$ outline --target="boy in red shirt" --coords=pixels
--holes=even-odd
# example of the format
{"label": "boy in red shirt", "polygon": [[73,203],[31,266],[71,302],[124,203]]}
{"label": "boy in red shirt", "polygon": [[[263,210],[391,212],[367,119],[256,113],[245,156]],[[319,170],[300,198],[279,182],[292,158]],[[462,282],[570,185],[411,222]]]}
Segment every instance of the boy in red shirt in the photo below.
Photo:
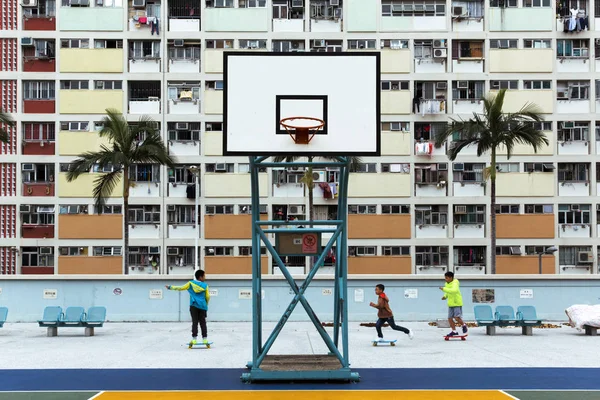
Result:
{"label": "boy in red shirt", "polygon": [[411,340],[412,340],[414,336],[412,331],[404,327],[395,324],[393,314],[389,304],[389,299],[384,292],[385,288],[384,284],[378,284],[375,289],[375,293],[378,297],[378,302],[376,303],[371,302],[370,306],[378,309],[378,319],[376,323],[376,327],[378,338],[374,341],[383,341],[383,334],[381,328],[387,322],[393,330],[401,331],[408,335]]}

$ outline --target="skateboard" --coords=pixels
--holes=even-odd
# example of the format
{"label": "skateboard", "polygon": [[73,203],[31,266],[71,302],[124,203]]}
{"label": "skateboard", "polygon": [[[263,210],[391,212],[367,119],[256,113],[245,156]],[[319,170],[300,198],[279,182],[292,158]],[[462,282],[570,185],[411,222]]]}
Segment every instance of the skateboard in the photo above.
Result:
{"label": "skateboard", "polygon": [[395,342],[398,340],[396,339],[396,340],[387,341],[389,340],[376,341],[372,341],[372,345],[375,346],[376,346],[381,343],[385,344],[389,344],[391,346],[395,346]]}
{"label": "skateboard", "polygon": [[464,334],[466,335],[447,336],[444,336],[444,338],[446,341],[450,341],[448,340],[457,338],[456,339],[460,338],[463,341],[465,341],[468,334]]}
{"label": "skateboard", "polygon": [[196,348],[205,348],[210,349],[210,346],[214,343],[212,342],[205,343],[199,342],[195,344],[188,343],[185,345],[187,345],[189,349]]}

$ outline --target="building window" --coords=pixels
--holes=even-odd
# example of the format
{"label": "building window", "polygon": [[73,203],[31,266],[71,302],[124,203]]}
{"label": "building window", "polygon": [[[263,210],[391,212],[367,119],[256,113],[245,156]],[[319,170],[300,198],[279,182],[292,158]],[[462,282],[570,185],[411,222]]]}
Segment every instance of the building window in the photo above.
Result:
{"label": "building window", "polygon": [[384,131],[399,131],[408,132],[410,129],[410,122],[382,122],[381,125],[381,130]]}
{"label": "building window", "polygon": [[89,39],[61,39],[61,48],[75,48],[88,49],[89,47]]}
{"label": "building window", "polygon": [[266,49],[267,47],[267,41],[262,39],[249,40],[245,39],[240,39],[239,42],[239,48],[242,49]]}
{"label": "building window", "polygon": [[517,0],[490,0],[490,7],[517,7]]}
{"label": "building window", "polygon": [[376,40],[374,39],[362,39],[360,40],[348,40],[347,43],[347,47],[349,50],[364,49],[376,49]]}
{"label": "building window", "polygon": [[214,39],[212,40],[206,40],[206,48],[209,49],[231,49],[234,47],[233,44],[233,40],[218,39]]}
{"label": "building window", "polygon": [[414,40],[414,59],[427,59],[432,58],[433,48],[433,40]]}
{"label": "building window", "polygon": [[525,254],[528,255],[538,255],[546,250],[547,247],[545,246],[525,246]]}
{"label": "building window", "polygon": [[536,172],[553,172],[555,168],[553,164],[551,163],[524,163],[524,171],[529,173]]}
{"label": "building window", "polygon": [[552,131],[552,122],[550,121],[545,121],[541,122],[533,122],[534,129],[538,130],[539,131]]}
{"label": "building window", "polygon": [[[252,247],[250,246],[239,246],[238,248],[238,252],[239,256],[251,256],[252,254]],[[260,250],[260,254],[263,255],[267,255],[267,251],[266,247],[261,247]]]}
{"label": "building window", "polygon": [[[238,208],[238,213],[243,215],[252,213],[252,209],[251,205],[239,205]],[[260,205],[259,208],[259,214],[263,215],[267,215],[268,213],[268,206],[266,205]]]}
{"label": "building window", "polygon": [[88,214],[88,206],[86,205],[59,205],[59,214]]}
{"label": "building window", "polygon": [[497,215],[498,214],[519,214],[520,209],[520,205],[516,204],[512,205],[501,205],[497,204],[495,207]]}
{"label": "building window", "polygon": [[382,214],[410,214],[410,206],[408,205],[385,205],[385,204],[381,206],[382,208]]}
{"label": "building window", "polygon": [[272,52],[292,52],[305,51],[305,42],[298,40],[272,40]]}
{"label": "building window", "polygon": [[481,81],[452,81],[452,100],[478,100],[484,98],[485,88],[485,82]]}
{"label": "building window", "polygon": [[50,141],[52,142],[56,140],[55,131],[55,123],[28,123],[24,122],[22,125],[22,129],[23,141],[28,142]]}
{"label": "building window", "polygon": [[448,205],[415,205],[415,225],[425,225],[432,226],[447,225],[448,217]]}
{"label": "building window", "polygon": [[209,163],[205,164],[205,172],[208,173],[213,173],[217,172],[226,173],[233,173],[235,164],[233,163]]}
{"label": "building window", "polygon": [[22,253],[22,267],[54,267],[54,247],[24,247],[21,249]]}
{"label": "building window", "polygon": [[55,100],[55,81],[23,81],[23,94],[24,100]]}
{"label": "building window", "polygon": [[172,266],[177,266],[181,267],[186,266],[193,266],[195,259],[194,253],[195,247],[167,247],[167,265]]}
{"label": "building window", "polygon": [[44,183],[53,182],[54,180],[55,167],[54,164],[22,164],[22,170],[23,172],[22,177],[23,183]]}
{"label": "building window", "polygon": [[385,256],[399,256],[410,255],[410,247],[408,246],[382,246],[382,255]]}
{"label": "building window", "polygon": [[523,0],[523,6],[526,7],[551,7],[551,1],[549,0]]}
{"label": "building window", "polygon": [[160,206],[156,205],[136,206],[130,206],[128,211],[129,215],[129,220],[130,224],[160,224]]}
{"label": "building window", "polygon": [[148,59],[160,59],[160,41],[131,41],[129,47],[129,58],[132,60],[141,59],[139,60]]}
{"label": "building window", "polygon": [[201,1],[194,2],[190,2],[187,0],[168,0],[168,17],[174,19],[200,19],[201,13]]}
{"label": "building window", "polygon": [[516,80],[492,80],[494,81],[490,81],[490,84],[491,90],[498,90],[503,89],[514,90],[518,89],[518,81]]}
{"label": "building window", "polygon": [[448,266],[448,250],[449,250],[447,246],[416,246],[415,251],[415,260],[417,266]]}
{"label": "building window", "polygon": [[59,255],[62,256],[82,256],[87,255],[87,247],[59,247]]}
{"label": "building window", "polygon": [[558,170],[558,182],[589,182],[589,164],[581,163],[564,163],[559,165]]}
{"label": "building window", "polygon": [[524,208],[525,214],[552,214],[553,212],[553,205],[549,204],[526,204]]}
{"label": "building window", "polygon": [[123,40],[117,39],[95,39],[94,42],[94,48],[97,49],[119,49],[123,48]]}
{"label": "building window", "polygon": [[590,215],[591,205],[587,204],[574,204],[570,205],[564,204],[560,204],[558,207],[558,224],[590,224]]}
{"label": "building window", "polygon": [[395,39],[391,39],[383,40],[382,38],[381,43],[381,48],[383,48],[395,50],[404,49],[408,49],[409,44],[409,40]]}
{"label": "building window", "polygon": [[[453,163],[453,178],[454,182],[484,182],[483,177],[483,171],[485,167],[485,164],[476,163]],[[455,137],[453,140],[456,141]]]}
{"label": "building window", "polygon": [[56,14],[56,4],[55,0],[49,0],[45,1],[39,1],[36,7],[26,7],[28,8],[23,7],[23,13],[24,17],[29,18],[45,18],[54,17]]}
{"label": "building window", "polygon": [[234,251],[233,253],[234,247],[232,246],[207,246],[209,247],[205,247],[205,256],[233,256]]}
{"label": "building window", "polygon": [[[550,49],[551,47],[551,40],[549,39],[524,39],[524,48],[529,49]],[[549,3],[549,0],[542,0],[544,1],[548,1]],[[539,1],[541,0],[536,0]]]}
{"label": "building window", "polygon": [[199,45],[197,46],[190,45],[186,46],[181,47],[169,47],[168,50],[170,60],[185,61],[195,61],[200,60],[201,49]]}
{"label": "building window", "polygon": [[490,39],[490,48],[493,49],[507,49],[511,48],[514,49],[518,48],[518,39]]}
{"label": "building window", "polygon": [[486,261],[486,248],[483,246],[459,246],[454,248],[454,266],[476,266],[485,265]]}
{"label": "building window", "polygon": [[130,166],[129,173],[129,177],[130,181],[137,182],[160,182],[160,165],[156,164],[134,164]]}
{"label": "building window", "polygon": [[167,219],[169,224],[182,225],[192,225],[196,223],[196,214],[194,206],[182,205],[168,205],[167,208]]}
{"label": "building window", "polygon": [[232,205],[206,205],[205,208],[205,212],[207,215],[224,214],[233,214],[234,212],[234,206]]}
{"label": "building window", "polygon": [[405,90],[409,90],[409,81],[382,81],[381,84],[381,90],[384,91],[392,91]]}
{"label": "building window", "polygon": [[520,246],[497,246],[496,249],[496,255],[522,255]]}
{"label": "building window", "polygon": [[485,223],[485,205],[454,205],[454,224],[462,225],[465,224],[481,224]]}
{"label": "building window", "polygon": [[94,89],[97,90],[122,90],[122,81],[114,80],[116,81],[108,80],[95,80],[94,83]]}
{"label": "building window", "polygon": [[120,205],[105,205],[101,207],[94,206],[94,214],[101,214],[118,215],[122,214],[122,206]]}
{"label": "building window", "polygon": [[589,122],[563,122],[559,124],[560,128],[558,130],[557,134],[557,138],[559,142],[572,142],[570,141],[589,142]]}
{"label": "building window", "polygon": [[62,122],[61,120],[60,125],[60,130],[63,131],[73,131],[88,132],[89,130],[89,122],[87,121],[71,122]]}
{"label": "building window", "polygon": [[456,41],[456,40],[452,42],[452,59],[482,59],[484,56],[484,45],[483,41]]}
{"label": "building window", "polygon": [[430,185],[433,184],[438,184],[447,181],[447,163],[441,163],[437,164],[415,164],[415,182],[417,185],[422,184]]}
{"label": "building window", "polygon": [[354,172],[361,173],[375,173],[377,172],[376,163],[360,163],[358,166],[358,170]]}
{"label": "building window", "polygon": [[89,89],[89,81],[85,80],[77,81],[61,80],[60,83],[60,89],[63,90],[85,90]]}
{"label": "building window", "polygon": [[589,43],[587,39],[557,39],[557,58],[589,58]]}
{"label": "building window", "polygon": [[523,89],[528,90],[544,90],[551,89],[551,81],[547,80],[536,80],[532,81],[527,80],[523,81]]}
{"label": "building window", "polygon": [[239,7],[242,8],[259,8],[266,7],[266,0],[239,0]]}
{"label": "building window", "polygon": [[42,206],[28,205],[24,206],[22,205],[20,209],[21,211],[21,221],[23,225],[36,225],[51,226],[55,224],[54,206]]}
{"label": "building window", "polygon": [[348,249],[348,256],[376,256],[377,254],[377,250],[376,246],[349,246]]}
{"label": "building window", "polygon": [[410,164],[408,163],[382,163],[381,166],[381,172],[384,173],[400,173],[409,174],[410,172]]}
{"label": "building window", "polygon": [[377,206],[375,205],[349,205],[348,208],[348,214],[376,214],[377,212]]}
{"label": "building window", "polygon": [[413,1],[393,0],[384,0],[382,3],[382,16],[402,17],[425,16],[445,16],[445,12],[446,2],[436,0],[430,1],[421,1],[417,0]]}
{"label": "building window", "polygon": [[592,246],[559,246],[559,265],[564,266],[589,265],[593,264],[592,251]]}
{"label": "building window", "polygon": [[122,248],[120,247],[103,246],[101,247],[93,247],[93,255],[96,256],[121,256],[122,254]]}
{"label": "building window", "polygon": [[519,165],[519,163],[498,163],[497,162],[496,167],[497,172],[502,173],[520,172]]}

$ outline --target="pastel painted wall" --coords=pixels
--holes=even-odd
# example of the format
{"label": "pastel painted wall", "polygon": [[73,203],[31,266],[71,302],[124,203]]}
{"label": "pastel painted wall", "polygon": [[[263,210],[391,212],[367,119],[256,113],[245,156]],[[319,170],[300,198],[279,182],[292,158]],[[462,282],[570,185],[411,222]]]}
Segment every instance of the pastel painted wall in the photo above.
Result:
{"label": "pastel painted wall", "polygon": [[221,156],[223,153],[222,149],[223,147],[223,143],[222,132],[218,131],[212,131],[208,132],[204,132],[204,138],[203,142],[204,146],[204,155],[209,156],[209,155],[214,156]]}
{"label": "pastel painted wall", "polygon": [[60,131],[58,136],[59,138],[58,145],[59,143],[59,155],[64,156],[76,156],[84,152],[100,150],[100,145],[109,145],[109,140],[104,137],[100,137],[97,132],[64,131]]}
{"label": "pastel painted wall", "polygon": [[554,49],[489,49],[490,67],[490,72],[496,73],[531,72],[540,73],[544,72],[551,73],[553,69],[554,61]]}
{"label": "pastel painted wall", "polygon": [[530,173],[526,172],[520,173],[505,173],[497,174],[497,196],[502,197],[550,197],[554,196],[555,190],[555,175],[552,173]]}
{"label": "pastel painted wall", "polygon": [[489,8],[489,31],[523,31],[527,32],[532,31],[552,31],[556,20],[554,13],[554,7],[535,7],[531,8]]}
{"label": "pastel painted wall", "polygon": [[[542,113],[548,114],[552,114],[554,109],[555,94],[553,90],[506,90],[503,108],[503,112],[518,112],[525,104],[530,103],[536,104],[540,109]],[[492,90],[489,94],[494,94],[498,91]]]}
{"label": "pastel painted wall", "polygon": [[381,91],[381,114],[410,114],[411,112],[412,99],[411,98],[411,92],[407,90],[401,90],[397,91]]}
{"label": "pastel painted wall", "polygon": [[409,49],[398,49],[394,50],[390,49],[381,49],[381,72],[385,74],[386,73],[409,73],[412,61],[411,52]]}
{"label": "pastel painted wall", "polygon": [[[221,197],[225,198],[230,197],[246,197],[250,198],[251,194],[250,175],[249,173],[230,174],[214,173],[206,173],[204,176],[204,197]],[[266,197],[268,194],[268,177],[266,173],[261,173],[259,176],[259,192],[261,197]]]}
{"label": "pastel painted wall", "polygon": [[411,132],[400,132],[396,131],[392,132],[386,131],[381,132],[381,154],[385,156],[386,155],[410,155],[413,143]]}
{"label": "pastel painted wall", "polygon": [[410,174],[392,173],[351,173],[349,178],[348,197],[409,197],[411,193]]}
{"label": "pastel painted wall", "polygon": [[[58,173],[58,197],[69,197],[92,198],[94,183],[95,179],[102,174],[95,173],[83,174],[76,180],[72,182],[68,182],[66,178],[67,173]],[[122,197],[122,183],[119,183],[115,188],[111,196],[110,197]]]}
{"label": "pastel painted wall", "polygon": [[124,27],[124,8],[102,7],[60,7],[59,11],[59,27],[61,31],[123,31]]}
{"label": "pastel painted wall", "polygon": [[[168,284],[181,284],[191,277],[180,275],[169,279],[111,276],[89,281],[87,276],[55,277],[10,277],[0,281],[0,303],[9,308],[8,322],[36,322],[41,316],[45,306],[84,306],[107,306],[107,319],[112,322],[129,321],[189,321],[189,295],[185,292],[166,291],[164,286]],[[473,321],[472,289],[495,289],[495,301],[491,306],[504,305],[534,305],[541,319],[566,321],[565,309],[574,304],[597,304],[600,287],[600,279],[591,277],[567,279],[534,279],[495,276],[482,279],[459,277],[464,303],[463,308],[466,320]],[[386,290],[398,318],[404,321],[430,321],[448,316],[446,302],[440,301],[440,292],[438,288],[443,282],[441,273],[439,277],[404,277],[400,279],[389,277],[385,280]],[[216,275],[207,275],[210,290],[217,291],[212,293],[209,312],[209,323],[215,321],[251,321],[251,300],[239,295],[240,290],[250,290],[252,281],[243,275],[238,278],[223,279]],[[349,320],[355,322],[375,321],[375,312],[368,304],[375,299],[374,286],[382,280],[369,276],[359,277],[355,276],[348,280]],[[263,279],[265,295],[263,317],[265,321],[277,321],[291,300],[289,285],[280,278]],[[322,289],[334,287],[330,278],[317,277],[307,290],[307,298],[322,321],[332,321],[332,311],[331,296],[323,295]],[[289,320],[296,321],[308,321],[307,316],[301,307],[297,307]],[[57,300],[42,299],[43,289],[57,289]],[[532,289],[534,297],[530,299],[520,299],[520,292],[523,288]],[[162,291],[162,299],[149,299],[149,291],[158,289]],[[405,289],[417,289],[417,298],[404,298]],[[364,301],[357,302],[354,295],[357,289],[364,292]],[[112,292],[118,287],[123,293],[117,296]]]}
{"label": "pastel painted wall", "polygon": [[123,111],[123,100],[124,92],[121,90],[59,90],[60,114],[105,114],[107,108],[113,108],[121,112]]}
{"label": "pastel painted wall", "polygon": [[260,8],[207,8],[203,10],[204,16],[203,30],[207,32],[268,32],[270,21],[269,16],[271,11],[269,7],[262,7]]}
{"label": "pastel painted wall", "polygon": [[93,49],[61,48],[59,53],[60,55],[59,71],[62,73],[71,72],[91,72],[122,73],[124,62],[124,49]]}
{"label": "pastel painted wall", "polygon": [[344,5],[347,11],[347,16],[345,22],[348,32],[375,32],[377,29],[377,19],[379,9],[378,2],[374,1],[354,0],[346,0]]}

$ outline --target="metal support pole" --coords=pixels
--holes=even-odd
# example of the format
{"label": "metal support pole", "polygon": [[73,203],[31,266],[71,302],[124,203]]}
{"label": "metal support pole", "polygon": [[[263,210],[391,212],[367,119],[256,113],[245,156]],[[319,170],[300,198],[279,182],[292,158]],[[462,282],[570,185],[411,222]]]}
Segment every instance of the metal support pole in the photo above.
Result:
{"label": "metal support pole", "polygon": [[543,273],[542,264],[542,257],[543,253],[538,253],[539,259],[539,274],[541,275]]}
{"label": "metal support pole", "polygon": [[199,171],[196,171],[195,176],[195,256],[194,258],[195,262],[194,267],[194,271],[197,271],[199,268],[199,238],[200,234],[199,223],[200,222],[199,215],[200,215],[199,208],[199,182],[198,183],[199,175]]}
{"label": "metal support pole", "polygon": [[252,341],[253,365],[256,366],[257,361],[262,349],[262,295],[261,258],[259,232],[260,227],[255,223],[260,220],[260,200],[259,187],[258,166],[256,165],[254,157],[250,156],[249,160],[251,176],[251,192],[252,248],[252,292],[253,314],[253,336]]}

